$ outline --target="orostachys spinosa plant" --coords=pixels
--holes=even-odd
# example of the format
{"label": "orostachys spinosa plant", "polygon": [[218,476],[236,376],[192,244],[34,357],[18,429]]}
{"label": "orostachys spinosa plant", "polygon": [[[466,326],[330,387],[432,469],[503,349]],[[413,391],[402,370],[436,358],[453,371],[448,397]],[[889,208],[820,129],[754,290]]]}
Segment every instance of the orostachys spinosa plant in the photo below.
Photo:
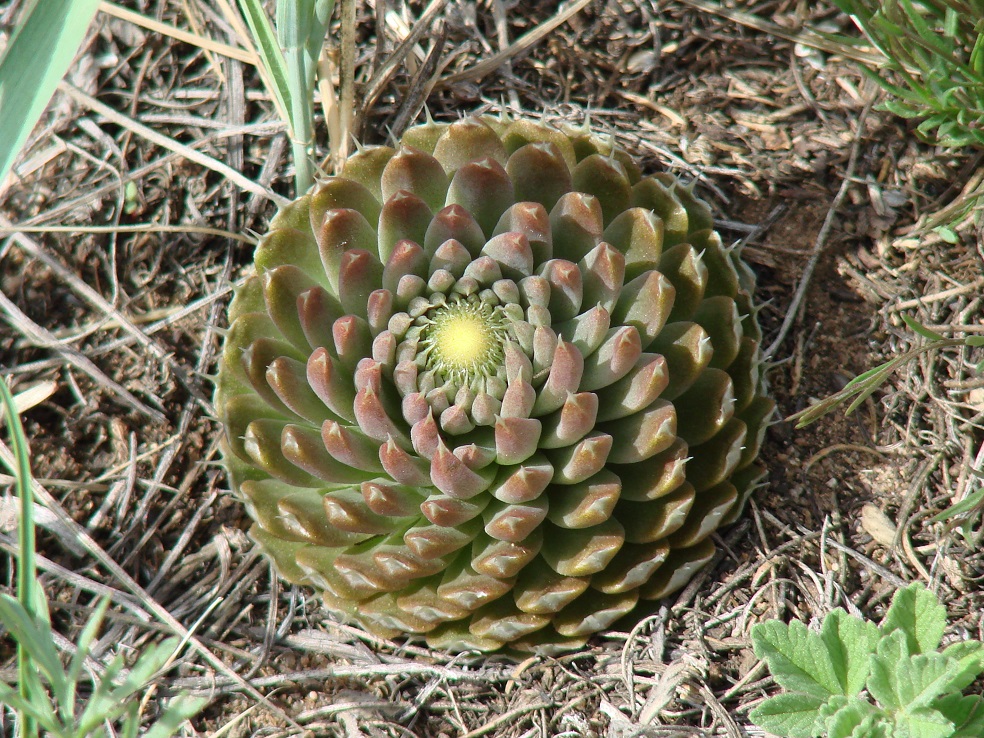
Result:
{"label": "orostachys spinosa plant", "polygon": [[710,533],[734,520],[764,473],[756,458],[774,403],[764,395],[759,364],[760,333],[751,301],[753,276],[713,230],[709,207],[667,173],[646,177],[624,152],[584,129],[561,130],[525,120],[481,117],[408,129],[397,147],[364,148],[349,159],[342,170],[279,212],[255,252],[255,272],[235,294],[218,379],[216,407],[227,432],[225,459],[233,485],[254,521],[251,533],[288,581],[315,588],[335,612],[383,637],[422,635],[434,649],[574,649],[636,608],[680,589],[714,554]]}

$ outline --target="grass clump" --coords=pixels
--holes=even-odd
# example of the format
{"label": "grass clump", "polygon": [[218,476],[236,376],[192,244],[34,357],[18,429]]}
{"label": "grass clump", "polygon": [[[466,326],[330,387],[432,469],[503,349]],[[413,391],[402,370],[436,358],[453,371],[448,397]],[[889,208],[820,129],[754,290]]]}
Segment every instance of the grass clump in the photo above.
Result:
{"label": "grass clump", "polygon": [[850,16],[866,37],[887,59],[882,67],[865,67],[865,72],[891,95],[882,108],[906,118],[923,118],[915,130],[926,139],[948,147],[984,146],[984,0],[833,0],[835,5]]}
{"label": "grass clump", "polygon": [[[40,728],[55,738],[81,738],[122,735],[135,737],[142,721],[140,704],[135,697],[147,690],[158,673],[164,669],[183,646],[179,637],[146,647],[128,669],[121,653],[107,664],[95,667],[91,662],[92,648],[108,609],[109,599],[103,599],[98,603],[73,648],[66,668],[62,663],[43,590],[38,585],[35,558],[36,539],[28,444],[6,381],[0,379],[0,396],[15,458],[11,468],[20,504],[17,568],[17,598],[0,592],[0,624],[16,644],[18,659],[18,684],[13,685],[0,681],[0,705],[6,705],[17,713],[17,732],[20,738],[35,738]],[[153,725],[142,734],[147,738],[167,738],[175,733],[184,721],[200,712],[209,700],[182,695],[173,698]],[[118,733],[113,728],[114,723],[120,723]]]}

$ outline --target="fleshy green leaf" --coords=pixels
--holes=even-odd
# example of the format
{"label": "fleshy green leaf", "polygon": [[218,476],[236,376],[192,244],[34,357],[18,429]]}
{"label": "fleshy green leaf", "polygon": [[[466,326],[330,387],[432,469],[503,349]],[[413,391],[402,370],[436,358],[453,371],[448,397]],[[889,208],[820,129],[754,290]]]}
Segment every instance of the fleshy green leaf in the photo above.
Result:
{"label": "fleshy green leaf", "polygon": [[758,726],[772,733],[790,738],[814,738],[821,735],[822,729],[819,719],[819,709],[825,703],[822,699],[804,694],[780,694],[765,700],[749,713],[749,718]]}
{"label": "fleshy green leaf", "polygon": [[932,652],[938,648],[946,626],[946,610],[934,594],[925,589],[923,585],[917,583],[907,586],[896,593],[880,627],[884,635],[899,629],[905,636],[908,650],[911,654]]}

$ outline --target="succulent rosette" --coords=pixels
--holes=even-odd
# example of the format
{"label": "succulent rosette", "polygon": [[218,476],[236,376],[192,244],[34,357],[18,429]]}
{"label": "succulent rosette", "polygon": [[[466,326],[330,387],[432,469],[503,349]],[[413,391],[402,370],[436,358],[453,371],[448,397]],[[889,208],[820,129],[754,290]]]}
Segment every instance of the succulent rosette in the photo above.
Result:
{"label": "succulent rosette", "polygon": [[712,228],[710,209],[668,173],[645,177],[625,153],[584,129],[561,130],[525,120],[470,118],[449,124],[433,122],[408,130],[397,147],[364,148],[348,160],[340,176],[328,178],[277,214],[255,253],[255,272],[235,294],[217,384],[216,407],[227,432],[225,459],[233,485],[255,523],[250,531],[287,580],[320,589],[329,607],[380,636],[422,635],[435,649],[559,650],[577,647],[648,600],[656,600],[680,588],[715,553],[709,534],[734,520],[764,472],[755,459],[774,403],[765,396],[759,368],[760,333],[751,300],[754,276]]}

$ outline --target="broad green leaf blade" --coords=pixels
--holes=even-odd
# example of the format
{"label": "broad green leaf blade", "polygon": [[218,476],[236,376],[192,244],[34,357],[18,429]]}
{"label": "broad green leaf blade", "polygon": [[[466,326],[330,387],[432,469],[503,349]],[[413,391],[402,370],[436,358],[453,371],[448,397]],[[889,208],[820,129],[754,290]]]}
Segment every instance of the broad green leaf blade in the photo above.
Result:
{"label": "broad green leaf blade", "polygon": [[0,184],[5,180],[15,160],[77,52],[97,10],[100,0],[41,0],[27,4],[18,19],[18,23],[0,62]]}
{"label": "broad green leaf blade", "polygon": [[749,713],[749,718],[758,726],[774,734],[791,738],[814,738],[821,734],[822,727],[818,719],[820,707],[824,704],[822,699],[803,694],[781,694],[767,699]]}
{"label": "broad green leaf blade", "polygon": [[843,610],[839,608],[827,614],[821,627],[820,636],[825,645],[843,694],[847,697],[853,697],[860,693],[864,686],[869,672],[871,656],[875,651],[880,636],[877,625],[849,615]]}
{"label": "broad green leaf blade", "polygon": [[910,654],[934,652],[939,645],[946,627],[946,608],[938,601],[937,597],[927,590],[922,584],[916,583],[899,590],[894,596],[891,604],[880,626],[883,634],[889,634],[899,629],[905,636],[908,649]]}
{"label": "broad green leaf blade", "polygon": [[803,693],[824,700],[841,692],[841,687],[825,645],[819,634],[812,632],[801,622],[793,621],[788,625],[779,621],[774,620],[754,625],[751,635],[756,655],[765,659],[776,682],[788,690]]}

